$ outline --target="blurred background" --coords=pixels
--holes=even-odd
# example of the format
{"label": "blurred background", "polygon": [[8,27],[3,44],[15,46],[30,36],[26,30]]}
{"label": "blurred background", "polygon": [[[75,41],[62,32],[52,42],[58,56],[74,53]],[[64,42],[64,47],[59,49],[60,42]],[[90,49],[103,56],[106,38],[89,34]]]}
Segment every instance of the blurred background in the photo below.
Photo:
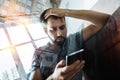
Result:
{"label": "blurred background", "polygon": [[[32,56],[33,54],[35,49],[46,44],[48,42],[48,38],[46,34],[44,32],[41,24],[39,21],[39,17],[42,11],[48,8],[54,7],[58,8],[69,9],[85,9],[98,11],[110,14],[114,14],[113,13],[120,5],[120,0],[0,0],[0,80],[26,80],[26,75],[29,71],[31,63]],[[76,31],[81,29],[91,23],[81,20],[80,20],[73,18],[66,17],[67,24],[68,30],[68,34],[76,32]]]}

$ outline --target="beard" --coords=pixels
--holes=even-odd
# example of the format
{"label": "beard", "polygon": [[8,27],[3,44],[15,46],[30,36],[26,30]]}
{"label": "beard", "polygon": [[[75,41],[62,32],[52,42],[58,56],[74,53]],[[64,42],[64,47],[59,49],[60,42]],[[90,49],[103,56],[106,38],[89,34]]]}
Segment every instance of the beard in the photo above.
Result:
{"label": "beard", "polygon": [[63,36],[58,36],[54,41],[48,34],[48,36],[53,43],[58,46],[63,46],[64,43],[66,38]]}
{"label": "beard", "polygon": [[59,36],[55,39],[54,43],[59,46],[62,46],[63,45],[65,41],[65,37],[61,36]]}

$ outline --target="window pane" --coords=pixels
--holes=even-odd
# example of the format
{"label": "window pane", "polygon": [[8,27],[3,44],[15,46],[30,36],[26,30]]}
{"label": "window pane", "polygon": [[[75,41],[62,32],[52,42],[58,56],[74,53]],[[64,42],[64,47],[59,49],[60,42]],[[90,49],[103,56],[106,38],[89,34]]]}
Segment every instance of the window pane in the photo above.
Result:
{"label": "window pane", "polygon": [[7,27],[7,29],[9,33],[12,40],[13,44],[17,44],[25,42],[30,41],[30,38],[25,29],[24,26],[17,26],[13,27]]}
{"label": "window pane", "polygon": [[11,50],[3,50],[5,51],[0,51],[0,80],[15,80],[19,78],[19,75],[17,69],[15,65],[15,63],[11,54],[13,54],[9,51]]}
{"label": "window pane", "polygon": [[0,29],[0,48],[4,48],[10,45],[9,44],[9,43],[4,31],[1,27]]}
{"label": "window pane", "polygon": [[46,39],[43,39],[35,41],[36,46],[38,47],[43,46],[47,44],[49,40],[49,38],[44,38]]}
{"label": "window pane", "polygon": [[31,43],[28,44],[17,47],[16,48],[19,55],[20,59],[22,62],[24,68],[27,74],[30,68],[32,57],[34,52],[34,48]]}
{"label": "window pane", "polygon": [[27,27],[33,39],[38,39],[43,37],[47,37],[47,36],[44,31],[42,25],[40,23],[36,23],[36,24],[27,25]]}

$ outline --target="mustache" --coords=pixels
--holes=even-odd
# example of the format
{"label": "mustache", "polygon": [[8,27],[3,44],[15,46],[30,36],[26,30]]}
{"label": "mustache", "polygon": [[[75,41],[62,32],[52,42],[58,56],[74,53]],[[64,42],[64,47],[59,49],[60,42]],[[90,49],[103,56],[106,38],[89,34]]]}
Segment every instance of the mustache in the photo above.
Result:
{"label": "mustache", "polygon": [[55,39],[62,38],[66,38],[63,36],[59,36]]}

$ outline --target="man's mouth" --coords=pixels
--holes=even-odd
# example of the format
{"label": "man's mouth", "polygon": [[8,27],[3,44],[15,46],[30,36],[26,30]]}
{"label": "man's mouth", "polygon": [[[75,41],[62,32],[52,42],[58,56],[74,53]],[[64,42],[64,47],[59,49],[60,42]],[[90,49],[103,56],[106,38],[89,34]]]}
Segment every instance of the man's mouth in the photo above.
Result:
{"label": "man's mouth", "polygon": [[65,40],[66,39],[62,36],[60,36],[56,38],[55,43],[60,46],[62,46]]}
{"label": "man's mouth", "polygon": [[64,38],[60,36],[61,37],[59,37],[55,40],[59,42],[64,40]]}
{"label": "man's mouth", "polygon": [[61,38],[57,38],[57,41],[63,41],[63,38],[59,37]]}

